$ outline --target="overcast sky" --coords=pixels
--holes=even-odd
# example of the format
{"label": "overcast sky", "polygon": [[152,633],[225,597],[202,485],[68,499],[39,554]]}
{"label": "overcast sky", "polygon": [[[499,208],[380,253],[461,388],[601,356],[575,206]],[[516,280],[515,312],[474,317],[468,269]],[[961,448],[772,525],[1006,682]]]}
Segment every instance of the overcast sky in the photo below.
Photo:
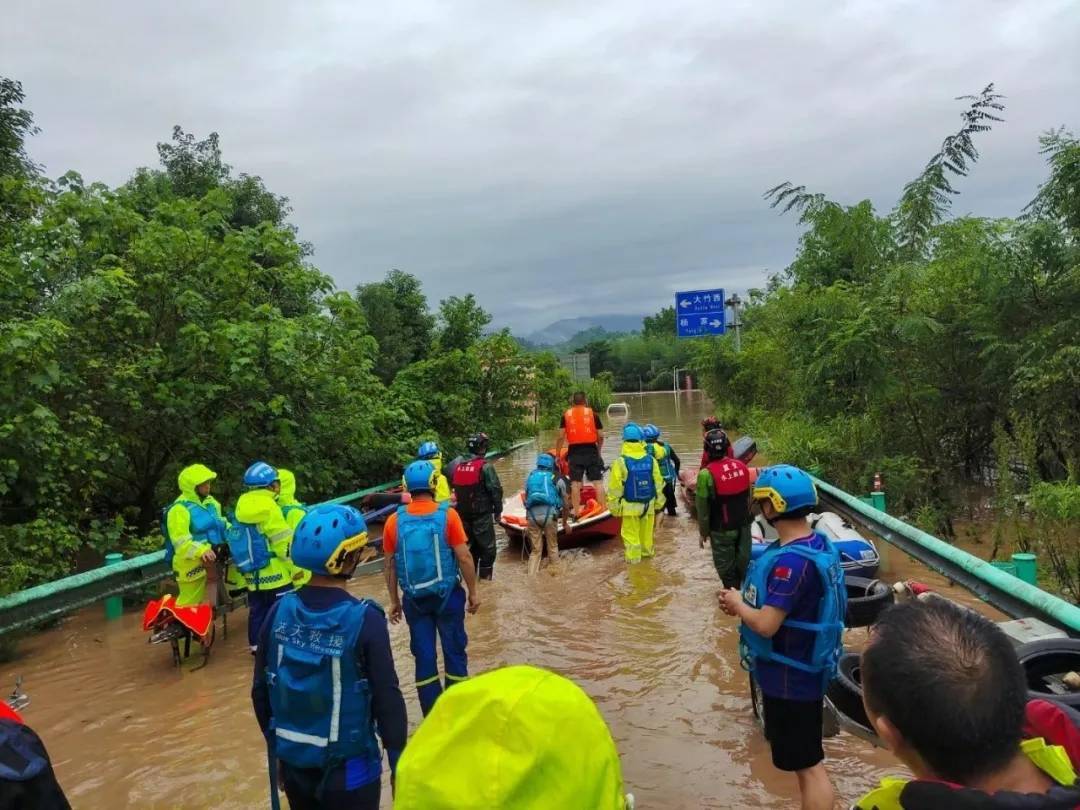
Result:
{"label": "overcast sky", "polygon": [[1029,200],[1044,173],[1036,143],[1041,130],[1062,124],[1080,131],[1080,4],[1076,0],[901,2],[758,2],[593,0],[589,3],[536,0],[401,2],[242,0],[196,2],[2,0],[0,74],[21,80],[41,131],[30,152],[54,176],[73,168],[89,179],[121,184],[136,166],[156,163],[155,141],[167,139],[175,122],[198,135],[218,130],[227,161],[290,198],[301,237],[315,243],[315,262],[344,288],[380,277],[393,266],[420,276],[433,305],[445,295],[474,292],[499,323],[522,333],[562,317],[602,312],[650,312],[669,302],[675,289],[711,286],[745,290],[789,262],[799,234],[794,220],[767,208],[761,191],[789,178],[846,203],[869,197],[884,210],[959,121],[958,95],[977,92],[991,80],[1007,98],[1006,123],[979,141],[982,158],[955,206],[959,213],[1012,216]]}

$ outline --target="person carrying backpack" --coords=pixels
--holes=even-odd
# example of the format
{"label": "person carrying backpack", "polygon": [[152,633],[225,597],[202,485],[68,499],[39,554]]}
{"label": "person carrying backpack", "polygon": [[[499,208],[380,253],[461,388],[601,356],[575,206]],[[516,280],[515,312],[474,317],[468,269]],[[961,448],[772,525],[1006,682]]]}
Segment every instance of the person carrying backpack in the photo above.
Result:
{"label": "person carrying backpack", "polygon": [[729,457],[730,443],[725,431],[714,429],[705,436],[705,446],[709,461],[698,473],[696,499],[701,549],[708,542],[711,546],[714,566],[725,588],[737,588],[741,585],[750,557],[752,542],[750,504],[751,479],[749,470],[743,461]]}
{"label": "person carrying backpack", "polygon": [[[308,507],[296,499],[297,484],[295,474],[285,468],[278,468],[280,487],[277,502],[281,509],[286,522],[294,532],[308,511]],[[310,572],[293,564],[292,582],[294,587],[299,588],[306,584],[310,579]]]}
{"label": "person carrying backpack", "polygon": [[[474,614],[480,606],[476,572],[462,521],[456,510],[446,501],[439,503],[433,498],[438,474],[430,461],[413,461],[404,471],[405,485],[411,496],[411,502],[398,508],[386,521],[383,532],[384,569],[390,604],[389,619],[395,624],[406,618],[410,633],[410,648],[415,660],[416,687],[423,715],[427,715],[444,689],[439,678],[436,639],[441,643],[447,688],[467,678],[467,637],[464,621],[466,611]],[[460,587],[463,579],[468,593]]]}
{"label": "person carrying backpack", "polygon": [[343,808],[374,810],[379,807],[382,760],[379,738],[386,750],[392,780],[407,737],[407,715],[393,659],[385,614],[375,601],[353,597],[346,588],[368,539],[363,516],[353,507],[327,504],[313,508],[298,524],[291,547],[291,559],[300,569],[312,572],[309,584],[273,603],[259,634],[252,690],[253,708],[273,761],[277,760],[281,782],[292,809]]}
{"label": "person carrying backpack", "polygon": [[436,469],[437,479],[434,495],[436,502],[448,501],[451,497],[451,491],[449,483],[442,471],[443,461],[442,453],[437,443],[433,441],[425,441],[419,445],[417,453],[417,460],[429,460]]}
{"label": "person carrying backpack", "polygon": [[[450,472],[456,503],[456,508],[468,538],[469,550],[476,563],[479,580],[492,580],[496,556],[495,524],[500,519],[503,505],[503,489],[495,468],[485,459],[490,444],[487,434],[480,432],[469,437],[467,441],[468,456],[454,460]],[[437,479],[433,491],[437,496],[438,486]]]}
{"label": "person carrying backpack", "polygon": [[535,470],[530,473],[526,480],[524,493],[527,519],[527,533],[530,546],[530,555],[527,569],[530,576],[539,572],[545,540],[550,564],[558,564],[558,520],[561,515],[566,534],[570,535],[571,527],[569,519],[569,500],[565,480],[557,474],[555,456],[542,452],[537,458]]}
{"label": "person carrying backpack", "polygon": [[774,767],[796,774],[804,810],[833,807],[834,791],[823,762],[822,734],[823,698],[843,650],[843,624],[846,608],[846,592],[839,554],[826,537],[810,529],[805,518],[818,504],[817,491],[808,473],[790,465],[778,465],[762,470],[751,493],[756,507],[776,530],[779,537],[749,566],[741,592],[736,588],[725,588],[720,595],[720,606],[726,614],[740,618],[740,655],[763,696],[765,735],[770,743]]}
{"label": "person carrying backpack", "polygon": [[179,589],[176,604],[179,608],[206,604],[213,608],[217,603],[219,583],[217,557],[213,547],[225,542],[226,525],[219,502],[210,495],[211,487],[218,475],[203,464],[194,464],[183,468],[178,477],[180,496],[162,511],[161,526],[164,541],[165,559],[172,567]]}
{"label": "person carrying backpack", "polygon": [[663,489],[666,505],[666,513],[670,516],[676,516],[676,500],[674,487],[681,468],[681,460],[669,443],[660,441],[661,431],[656,425],[649,423],[643,429],[647,452],[655,457],[659,463],[664,483]]}
{"label": "person carrying backpack", "polygon": [[248,600],[249,609],[248,636],[251,651],[255,653],[259,631],[273,603],[292,590],[293,566],[289,558],[289,549],[293,533],[277,501],[281,488],[279,472],[267,463],[260,461],[251,465],[244,473],[243,481],[246,491],[241,494],[236,505],[234,523],[228,528],[227,537],[232,561],[243,575],[249,589]]}
{"label": "person carrying backpack", "polygon": [[643,431],[636,423],[630,422],[623,427],[621,455],[611,464],[607,504],[612,514],[621,517],[621,530],[626,561],[635,564],[654,555],[654,534],[655,516],[664,507],[663,480],[658,461],[646,451]]}

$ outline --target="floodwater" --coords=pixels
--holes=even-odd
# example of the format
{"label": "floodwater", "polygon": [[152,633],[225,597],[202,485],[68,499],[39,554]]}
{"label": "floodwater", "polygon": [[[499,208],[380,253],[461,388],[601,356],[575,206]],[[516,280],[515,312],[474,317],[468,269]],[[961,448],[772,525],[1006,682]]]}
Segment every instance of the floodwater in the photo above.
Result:
{"label": "floodwater", "polygon": [[[719,585],[708,550],[699,550],[696,526],[682,513],[657,530],[655,559],[627,568],[618,538],[566,556],[558,574],[528,578],[519,551],[506,548],[499,555],[494,582],[481,584],[481,612],[467,619],[470,667],[473,674],[511,663],[528,663],[558,671],[574,680],[597,702],[621,753],[625,783],[642,808],[796,807],[795,777],[774,771],[767,746],[751,712],[746,675],[739,667],[736,624],[715,605]],[[73,616],[58,627],[22,641],[20,660],[0,666],[0,689],[8,689],[19,674],[32,700],[24,715],[46,742],[60,780],[75,808],[260,808],[268,805],[265,749],[250,707],[251,661],[244,638],[245,611],[232,613],[228,639],[219,637],[209,667],[193,672],[196,660],[174,669],[167,646],[148,646],[136,612],[106,623],[98,605]],[[635,420],[656,422],[688,466],[696,467],[700,449],[699,422],[710,406],[699,392],[625,396]],[[824,746],[841,808],[886,775],[900,770],[891,755],[843,732]],[[976,599],[902,554],[881,543],[882,579],[915,578],[964,603],[978,605]],[[394,654],[413,730],[421,717],[413,688],[407,626],[391,626]],[[520,486],[536,454],[530,446],[496,463],[507,491]],[[351,590],[386,603],[382,575],[357,578]],[[617,454],[622,419],[605,419],[605,457]],[[864,631],[849,632],[851,646],[860,645]],[[383,807],[391,807],[388,784],[384,784]]]}

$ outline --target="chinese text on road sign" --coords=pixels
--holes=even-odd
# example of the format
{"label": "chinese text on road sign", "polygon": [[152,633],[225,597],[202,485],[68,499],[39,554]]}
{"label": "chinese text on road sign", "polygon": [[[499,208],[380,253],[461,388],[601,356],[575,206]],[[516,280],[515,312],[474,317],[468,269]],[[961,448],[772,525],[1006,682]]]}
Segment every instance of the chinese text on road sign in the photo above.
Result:
{"label": "chinese text on road sign", "polygon": [[676,292],[675,300],[675,313],[678,338],[685,338],[723,334],[725,330],[725,297],[723,289]]}

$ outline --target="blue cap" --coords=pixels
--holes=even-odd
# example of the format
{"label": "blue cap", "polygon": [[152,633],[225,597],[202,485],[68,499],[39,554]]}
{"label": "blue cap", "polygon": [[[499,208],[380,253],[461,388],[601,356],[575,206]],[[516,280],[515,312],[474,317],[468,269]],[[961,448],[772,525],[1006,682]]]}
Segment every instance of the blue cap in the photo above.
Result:
{"label": "blue cap", "polygon": [[437,444],[433,441],[426,441],[421,443],[417,452],[418,459],[429,460],[438,456],[440,452]]}
{"label": "blue cap", "polygon": [[353,507],[335,504],[326,504],[314,508],[307,513],[296,528],[290,548],[290,557],[295,565],[318,574],[334,576],[341,573],[344,557],[350,552],[363,547],[367,542],[367,527],[361,513]]}
{"label": "blue cap", "polygon": [[249,487],[256,488],[267,487],[280,479],[277,470],[266,462],[258,461],[249,466],[245,472],[243,478],[243,484]]}
{"label": "blue cap", "polygon": [[817,490],[810,476],[799,468],[789,465],[776,465],[761,470],[752,490],[752,499],[757,500],[767,499],[771,501],[777,513],[782,514],[802,508],[816,506],[818,502]]}
{"label": "blue cap", "polygon": [[543,470],[555,470],[555,459],[550,453],[542,453],[537,456],[536,463],[536,468]]}
{"label": "blue cap", "polygon": [[436,471],[434,465],[428,460],[419,460],[411,463],[404,469],[404,483],[406,488],[410,493],[418,491],[434,491]]}
{"label": "blue cap", "polygon": [[644,441],[644,435],[640,426],[633,422],[629,422],[624,427],[622,433],[622,437],[624,441],[632,441],[637,442]]}
{"label": "blue cap", "polygon": [[655,425],[649,422],[643,429],[643,434],[646,441],[656,441],[660,436],[660,429]]}

